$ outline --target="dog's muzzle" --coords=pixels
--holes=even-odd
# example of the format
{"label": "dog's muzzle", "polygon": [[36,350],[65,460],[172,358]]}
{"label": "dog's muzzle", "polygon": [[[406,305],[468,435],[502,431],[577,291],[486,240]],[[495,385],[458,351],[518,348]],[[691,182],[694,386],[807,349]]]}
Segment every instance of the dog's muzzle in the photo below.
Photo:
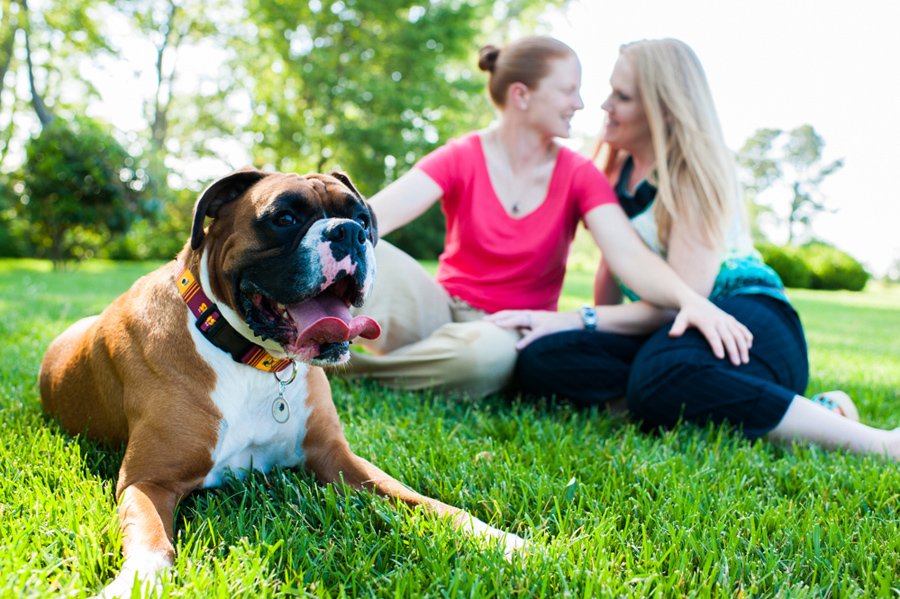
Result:
{"label": "dog's muzzle", "polygon": [[374,271],[372,266],[373,252],[365,230],[357,222],[344,219],[327,219],[315,225],[306,235],[300,253],[306,257],[304,271],[297,278],[305,282],[306,291],[300,294],[300,300],[282,301],[256,287],[247,297],[247,322],[258,336],[278,341],[287,353],[307,362],[343,362],[349,355],[349,341],[357,336],[374,340],[381,332],[379,325],[368,316],[351,317],[350,306],[361,306],[368,292]]}

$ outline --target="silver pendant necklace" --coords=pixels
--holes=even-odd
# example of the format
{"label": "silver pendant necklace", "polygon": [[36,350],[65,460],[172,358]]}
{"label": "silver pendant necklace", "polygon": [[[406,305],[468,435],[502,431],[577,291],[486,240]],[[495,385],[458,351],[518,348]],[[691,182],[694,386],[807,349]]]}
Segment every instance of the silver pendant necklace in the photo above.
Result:
{"label": "silver pendant necklace", "polygon": [[284,380],[279,378],[277,372],[273,373],[278,383],[278,395],[272,405],[272,413],[275,421],[282,424],[287,422],[290,417],[290,405],[284,397],[285,388],[295,379],[297,372],[296,364],[291,361],[292,371],[290,378]]}
{"label": "silver pendant necklace", "polygon": [[[515,195],[514,184],[514,177],[511,160],[507,150],[498,131],[497,130],[495,141],[497,145],[499,152],[503,158],[503,164],[505,168],[505,185],[507,192],[511,195]],[[521,208],[521,200],[514,200],[510,208],[511,215],[518,215]]]}

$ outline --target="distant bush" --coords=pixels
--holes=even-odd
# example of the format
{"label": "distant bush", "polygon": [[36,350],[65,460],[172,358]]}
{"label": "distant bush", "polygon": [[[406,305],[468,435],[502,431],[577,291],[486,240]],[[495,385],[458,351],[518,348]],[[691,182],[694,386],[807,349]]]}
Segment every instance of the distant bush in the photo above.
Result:
{"label": "distant bush", "polygon": [[0,257],[11,257],[15,258],[23,256],[22,244],[19,238],[14,235],[10,230],[10,223],[6,221],[0,215]]}
{"label": "distant bush", "polygon": [[793,246],[778,246],[764,241],[756,246],[762,255],[764,262],[777,273],[786,287],[797,288],[810,288],[812,281],[812,273],[803,258],[800,248]]}
{"label": "distant bush", "polygon": [[830,245],[819,242],[815,242],[802,246],[778,246],[764,241],[756,246],[762,255],[766,264],[776,271],[786,287],[816,289],[861,291],[871,276],[858,261],[847,254]]}
{"label": "distant bush", "polygon": [[861,291],[871,276],[860,263],[845,253],[830,245],[819,243],[814,243],[803,247],[803,252],[808,266],[812,274],[811,288],[815,289],[836,290],[843,289],[853,291]]}
{"label": "distant bush", "polygon": [[24,243],[21,222],[16,218],[17,214],[15,207],[17,200],[14,194],[13,188],[8,176],[0,173],[0,257],[20,257],[24,255],[23,247]]}
{"label": "distant bush", "polygon": [[107,125],[85,117],[77,117],[68,121],[57,119],[43,128],[41,132],[26,143],[26,159],[17,176],[21,179],[21,191],[18,195],[17,214],[29,223],[31,242],[39,255],[51,258],[58,268],[65,260],[89,258],[113,236],[126,233],[129,227],[143,212],[143,189],[146,182],[135,168],[134,159],[113,136]]}
{"label": "distant bush", "polygon": [[151,218],[146,218],[134,223],[126,234],[118,236],[106,245],[100,253],[100,257],[116,260],[172,260],[184,246],[191,233],[193,207],[198,194],[190,189],[174,190],[160,186],[157,191],[163,196],[161,209]]}

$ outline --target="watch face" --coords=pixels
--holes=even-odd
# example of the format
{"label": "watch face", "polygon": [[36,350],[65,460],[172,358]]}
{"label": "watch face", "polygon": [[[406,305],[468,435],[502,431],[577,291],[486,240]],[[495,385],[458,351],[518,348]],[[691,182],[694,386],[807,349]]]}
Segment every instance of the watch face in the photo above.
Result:
{"label": "watch face", "polygon": [[583,306],[579,311],[581,318],[586,329],[593,330],[596,326],[597,321],[596,312],[593,307],[587,306]]}

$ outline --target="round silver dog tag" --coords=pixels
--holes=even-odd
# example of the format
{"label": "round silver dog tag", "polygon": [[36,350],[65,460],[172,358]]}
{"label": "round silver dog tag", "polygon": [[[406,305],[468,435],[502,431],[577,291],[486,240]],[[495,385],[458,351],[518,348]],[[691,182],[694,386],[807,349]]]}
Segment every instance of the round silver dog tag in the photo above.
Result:
{"label": "round silver dog tag", "polygon": [[279,423],[286,423],[290,417],[290,407],[287,401],[281,397],[277,397],[273,403],[272,410],[274,419]]}

